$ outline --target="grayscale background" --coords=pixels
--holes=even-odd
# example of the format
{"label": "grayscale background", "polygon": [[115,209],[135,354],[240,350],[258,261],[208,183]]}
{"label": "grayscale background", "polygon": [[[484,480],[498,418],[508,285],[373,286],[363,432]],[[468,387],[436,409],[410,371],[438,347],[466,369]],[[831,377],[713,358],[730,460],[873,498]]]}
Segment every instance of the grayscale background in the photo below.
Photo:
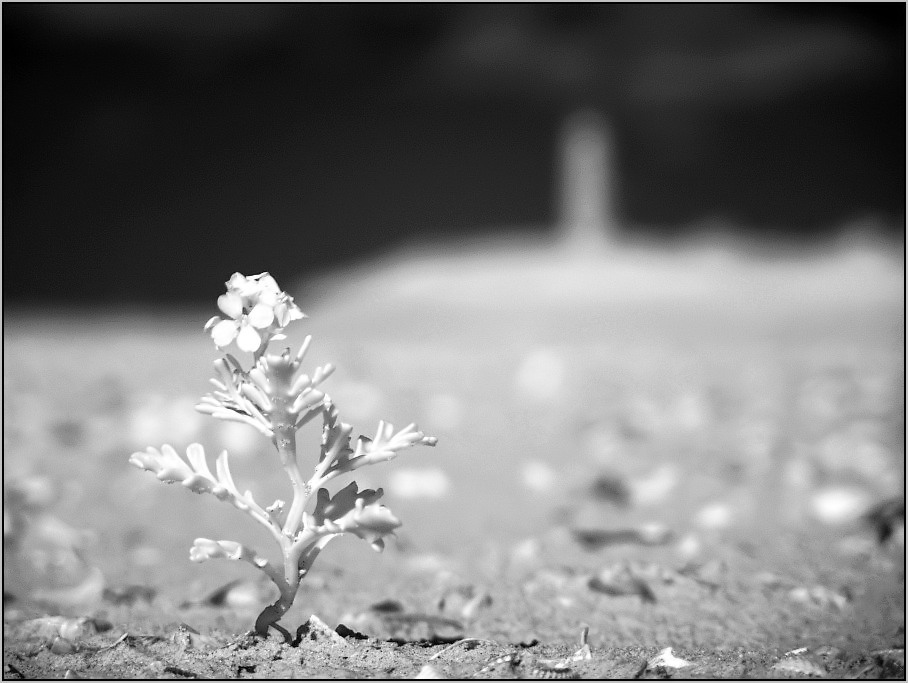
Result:
{"label": "grayscale background", "polygon": [[[595,645],[710,648],[722,643],[777,652],[830,642],[855,653],[904,646],[904,390],[905,6],[899,3],[731,5],[3,4],[4,591],[20,618],[35,606],[77,616],[98,610],[135,628],[136,613],[111,598],[131,584],[154,589],[149,620],[242,631],[251,624],[241,602],[180,608],[234,579],[253,587],[252,605],[268,594],[247,565],[188,562],[188,549],[196,536],[241,541],[273,556],[272,543],[239,511],[156,480],[128,464],[129,455],[148,446],[203,444],[210,458],[228,448],[235,479],[265,504],[290,493],[272,447],[252,430],[195,413],[218,353],[202,328],[231,274],[270,271],[310,317],[288,330],[292,347],[314,335],[307,363],[338,365],[325,387],[355,434],[373,434],[378,420],[418,425],[440,441],[356,476],[360,486],[379,486],[404,527],[381,557],[354,538],[332,541],[287,620],[288,628],[315,613],[332,625],[384,599],[401,600],[409,611],[439,613],[439,597],[464,584],[493,596],[469,622],[469,634],[519,643],[528,629],[545,642],[574,642],[582,621]],[[319,425],[309,425],[298,439],[303,461],[318,452]],[[617,576],[635,577],[628,595],[603,592]],[[644,583],[658,600],[640,605]]]}

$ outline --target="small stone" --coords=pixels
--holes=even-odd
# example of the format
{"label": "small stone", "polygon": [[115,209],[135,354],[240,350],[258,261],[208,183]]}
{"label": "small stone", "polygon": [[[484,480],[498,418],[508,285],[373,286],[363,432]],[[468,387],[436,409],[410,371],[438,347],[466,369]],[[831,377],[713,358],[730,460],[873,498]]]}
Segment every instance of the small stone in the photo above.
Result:
{"label": "small stone", "polygon": [[542,551],[542,542],[537,538],[531,537],[515,544],[511,549],[510,554],[510,558],[513,563],[524,564],[532,564],[538,562]]}
{"label": "small stone", "polygon": [[650,506],[664,503],[679,483],[680,477],[678,470],[673,464],[663,464],[645,475],[633,479],[628,482],[632,504],[640,506]]}
{"label": "small stone", "polygon": [[394,613],[403,613],[405,609],[402,603],[399,601],[391,599],[385,599],[370,606],[369,610],[379,613],[387,614]]}
{"label": "small stone", "polygon": [[534,460],[524,463],[521,469],[521,477],[524,487],[535,493],[543,494],[551,491],[557,480],[557,473],[551,466],[544,462]]}
{"label": "small stone", "polygon": [[611,596],[639,596],[643,602],[655,603],[657,598],[647,581],[641,576],[637,568],[625,563],[620,563],[610,567],[606,567],[587,581],[588,589]]}
{"label": "small stone", "polygon": [[50,648],[51,652],[58,655],[62,655],[71,654],[76,651],[75,645],[71,642],[63,637],[57,636],[54,640]]}
{"label": "small stone", "polygon": [[438,608],[445,613],[468,621],[473,619],[478,615],[479,611],[491,605],[493,600],[487,591],[477,590],[473,585],[462,585],[451,589],[445,592],[438,601]]}
{"label": "small stone", "polygon": [[562,393],[565,387],[566,364],[560,353],[548,348],[537,348],[529,353],[522,359],[515,376],[515,387],[519,395],[540,403],[554,403]]}
{"label": "small stone", "polygon": [[93,625],[89,619],[84,618],[67,618],[61,623],[58,630],[61,637],[71,642],[75,642],[87,635],[93,630]]}
{"label": "small stone", "polygon": [[822,586],[816,586],[808,587],[801,586],[792,589],[789,593],[789,598],[795,602],[826,608],[831,606],[842,611],[847,605],[848,601],[848,597],[836,592]]}
{"label": "small stone", "polygon": [[342,623],[339,623],[335,630],[336,633],[345,639],[350,638],[357,640],[366,640],[370,637],[352,629]]}
{"label": "small stone", "polygon": [[660,667],[677,669],[692,666],[693,663],[675,656],[672,647],[667,647],[660,651],[658,654],[647,661],[647,669],[652,670]]}
{"label": "small stone", "polygon": [[869,495],[863,490],[853,487],[827,487],[814,494],[810,500],[810,510],[813,517],[819,521],[829,525],[838,525],[856,522],[869,508],[871,503]]}
{"label": "small stone", "polygon": [[814,662],[810,658],[799,656],[788,657],[776,663],[771,669],[786,675],[794,674],[815,677],[824,677],[827,672],[823,666]]}
{"label": "small stone", "polygon": [[224,604],[232,609],[241,610],[255,610],[259,609],[262,603],[263,592],[257,583],[250,581],[242,581],[232,587],[227,593],[224,600]]}
{"label": "small stone", "polygon": [[319,618],[315,615],[311,615],[305,624],[301,625],[297,630],[297,638],[299,642],[306,641],[327,642],[334,645],[347,647],[347,641],[340,635]]}
{"label": "small stone", "polygon": [[637,528],[640,542],[644,545],[662,545],[670,541],[675,536],[670,528],[659,522],[649,522]]}
{"label": "small stone", "polygon": [[60,627],[67,619],[61,616],[48,616],[46,617],[40,617],[23,622],[21,627],[24,634],[30,637],[40,638],[46,642],[50,642],[56,637],[60,635]]}
{"label": "small stone", "polygon": [[437,669],[429,664],[425,664],[414,678],[416,679],[420,679],[443,680],[448,678]]}
{"label": "small stone", "polygon": [[697,525],[704,529],[717,530],[726,529],[732,524],[734,515],[731,506],[726,503],[720,502],[714,502],[705,506],[698,511],[695,517],[695,521]]}
{"label": "small stone", "polygon": [[703,544],[697,535],[693,534],[687,534],[676,543],[674,550],[679,558],[687,562],[691,562],[703,551]]}

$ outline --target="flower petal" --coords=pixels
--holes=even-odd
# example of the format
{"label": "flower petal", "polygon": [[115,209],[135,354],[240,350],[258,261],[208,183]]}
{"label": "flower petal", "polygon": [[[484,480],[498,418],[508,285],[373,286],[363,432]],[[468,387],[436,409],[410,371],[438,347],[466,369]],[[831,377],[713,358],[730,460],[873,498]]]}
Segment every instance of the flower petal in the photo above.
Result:
{"label": "flower petal", "polygon": [[214,342],[217,347],[222,348],[227,346],[236,338],[238,330],[237,331],[238,324],[232,320],[224,320],[215,325],[211,330],[211,335]]}
{"label": "flower petal", "polygon": [[247,282],[247,278],[242,274],[238,272],[235,272],[230,279],[226,284],[228,290],[236,291],[240,289],[245,286]]}
{"label": "flower petal", "polygon": [[241,296],[233,292],[229,292],[218,297],[218,306],[221,311],[233,319],[237,319],[243,314],[243,301]]}
{"label": "flower petal", "polygon": [[250,325],[243,325],[237,337],[237,343],[240,349],[251,353],[256,352],[261,345],[261,337],[254,327]]}
{"label": "flower petal", "polygon": [[266,272],[259,275],[261,281],[259,281],[263,291],[267,291],[276,295],[280,294],[281,290],[276,281],[269,273]]}
{"label": "flower petal", "polygon": [[292,321],[306,317],[289,296],[285,296],[274,308],[276,318],[280,327],[285,327]]}
{"label": "flower petal", "polygon": [[258,329],[264,329],[270,326],[274,320],[274,311],[272,307],[263,303],[257,303],[247,317],[249,324]]}

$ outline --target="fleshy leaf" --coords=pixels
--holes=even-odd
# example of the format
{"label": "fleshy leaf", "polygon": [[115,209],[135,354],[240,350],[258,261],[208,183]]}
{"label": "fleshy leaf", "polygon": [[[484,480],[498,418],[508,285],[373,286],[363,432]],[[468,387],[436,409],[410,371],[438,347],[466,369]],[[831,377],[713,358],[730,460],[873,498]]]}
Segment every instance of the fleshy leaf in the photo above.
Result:
{"label": "fleshy leaf", "polygon": [[381,552],[384,548],[384,536],[393,534],[396,529],[401,526],[400,520],[385,506],[374,502],[367,504],[361,499],[357,499],[355,508],[343,517],[335,521],[340,528],[365,540],[377,551]]}
{"label": "fleshy leaf", "polygon": [[160,451],[150,447],[144,452],[133,453],[128,462],[138,467],[155,473],[158,479],[167,483],[177,482],[196,493],[211,493],[221,500],[229,502],[242,511],[247,512],[274,532],[271,516],[254,501],[251,492],[239,493],[230,475],[227,451],[223,451],[218,458],[216,464],[217,477],[213,474],[207,464],[203,447],[196,442],[187,446],[187,456],[190,462],[189,466],[169,445],[163,445]]}
{"label": "fleshy leaf", "polygon": [[190,560],[194,562],[201,562],[211,559],[217,559],[242,560],[248,562],[269,576],[279,588],[286,584],[285,580],[278,569],[269,563],[267,559],[261,557],[252,549],[237,542],[226,540],[217,541],[205,538],[196,538],[190,550]]}
{"label": "fleshy leaf", "polygon": [[323,430],[320,459],[319,457],[320,471],[326,471],[331,468],[343,469],[353,451],[350,447],[350,435],[352,431],[352,426],[340,421],[338,411],[330,399],[326,398],[323,405]]}
{"label": "fleshy leaf", "polygon": [[364,465],[394,459],[398,451],[417,445],[435,446],[438,438],[427,436],[419,430],[414,422],[394,434],[392,424],[380,421],[374,438],[370,439],[360,436],[355,451],[348,465],[348,469],[355,469]]}
{"label": "fleshy leaf", "polygon": [[128,461],[135,466],[153,472],[158,479],[167,483],[180,482],[193,475],[192,469],[182,460],[171,446],[165,445],[159,450],[149,446],[144,452],[134,452]]}
{"label": "fleshy leaf", "polygon": [[376,503],[383,494],[382,489],[358,491],[356,482],[352,482],[331,497],[326,489],[318,489],[316,506],[312,519],[315,525],[315,530],[322,534],[331,533],[350,533],[369,542],[375,550],[380,551],[384,548],[383,537],[392,533],[402,524],[387,507]]}
{"label": "fleshy leaf", "polygon": [[313,515],[317,526],[323,526],[326,520],[335,521],[355,509],[358,500],[362,500],[365,505],[378,500],[384,494],[381,489],[377,490],[367,489],[359,492],[355,480],[339,491],[332,497],[327,490],[323,488],[318,490],[316,506]]}

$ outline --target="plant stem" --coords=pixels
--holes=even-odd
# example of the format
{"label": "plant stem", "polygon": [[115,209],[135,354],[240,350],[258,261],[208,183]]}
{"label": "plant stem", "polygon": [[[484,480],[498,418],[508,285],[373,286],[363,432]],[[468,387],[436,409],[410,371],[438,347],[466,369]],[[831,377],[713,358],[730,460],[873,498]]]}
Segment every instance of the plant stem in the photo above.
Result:
{"label": "plant stem", "polygon": [[299,569],[299,551],[293,548],[286,537],[281,544],[282,548],[284,579],[279,581],[273,575],[272,577],[279,590],[280,594],[277,600],[262,611],[256,620],[255,631],[266,637],[269,627],[273,627],[283,635],[289,643],[291,639],[288,631],[276,624],[290,608],[296,596],[301,578],[301,573]]}
{"label": "plant stem", "polygon": [[282,530],[284,535],[292,539],[299,529],[304,510],[311,493],[299,468],[296,457],[295,440],[295,431],[292,425],[288,425],[285,429],[275,430],[275,440],[281,459],[282,464],[290,479],[293,490],[293,499]]}

